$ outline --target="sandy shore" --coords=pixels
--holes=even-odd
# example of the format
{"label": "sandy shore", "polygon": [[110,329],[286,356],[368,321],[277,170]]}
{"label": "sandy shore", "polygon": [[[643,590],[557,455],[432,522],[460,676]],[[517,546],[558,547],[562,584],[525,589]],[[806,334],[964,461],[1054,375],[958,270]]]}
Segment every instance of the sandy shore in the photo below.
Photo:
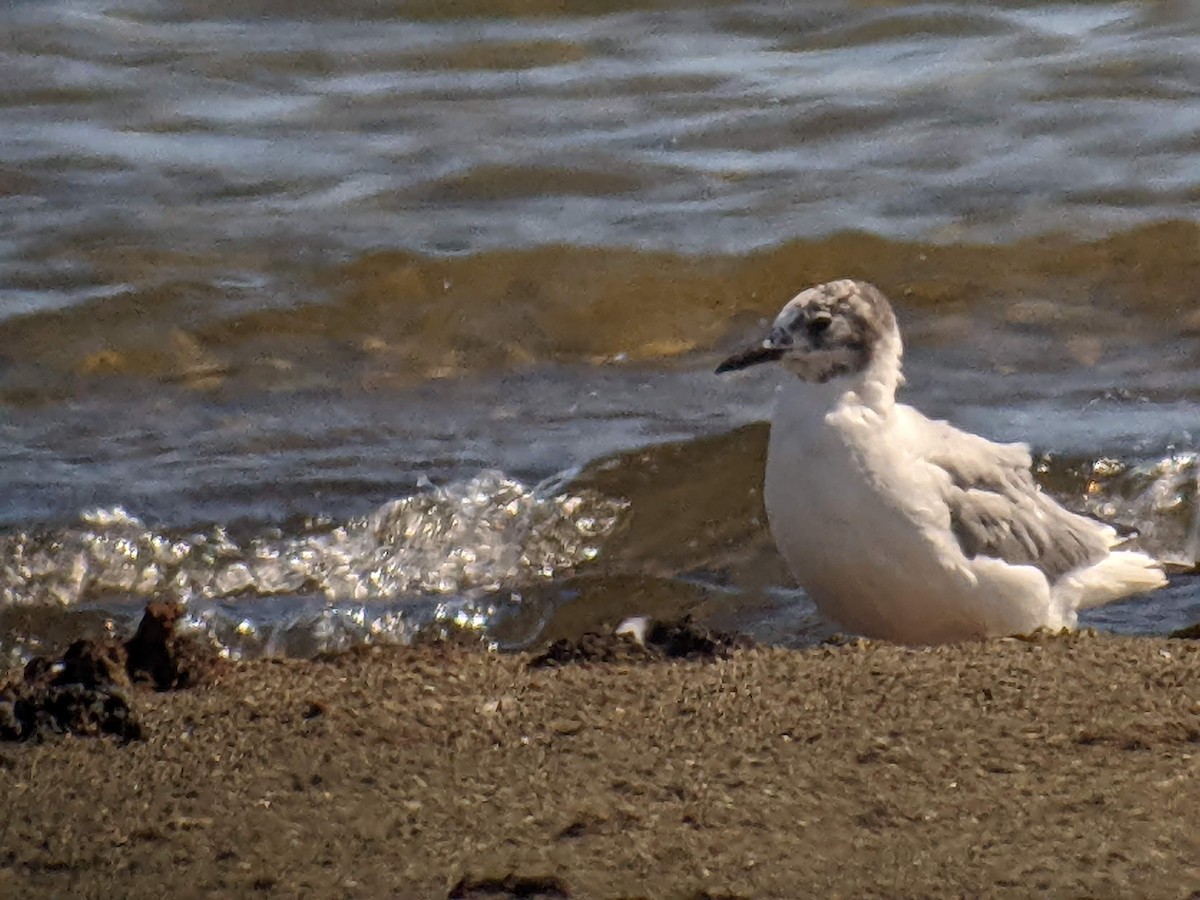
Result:
{"label": "sandy shore", "polygon": [[693,897],[1010,895],[1189,897],[1200,891],[1200,642],[1083,635],[1026,642],[1012,640],[927,650],[863,644],[796,651],[751,649],[710,661],[576,663],[534,670],[526,658],[448,647],[375,650],[319,662],[265,661],[233,665],[208,686],[160,693],[144,687],[128,689],[145,737],[139,740],[75,737],[0,745],[0,896],[448,896]]}

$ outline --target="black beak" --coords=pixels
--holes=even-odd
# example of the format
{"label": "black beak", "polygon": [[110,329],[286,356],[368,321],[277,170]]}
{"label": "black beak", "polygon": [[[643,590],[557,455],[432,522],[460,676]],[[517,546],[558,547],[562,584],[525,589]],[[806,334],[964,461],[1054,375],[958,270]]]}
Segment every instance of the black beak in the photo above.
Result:
{"label": "black beak", "polygon": [[719,374],[744,369],[751,366],[763,363],[777,361],[783,357],[790,342],[789,338],[777,329],[773,329],[770,336],[758,344],[735,354],[726,359],[716,368],[715,373]]}

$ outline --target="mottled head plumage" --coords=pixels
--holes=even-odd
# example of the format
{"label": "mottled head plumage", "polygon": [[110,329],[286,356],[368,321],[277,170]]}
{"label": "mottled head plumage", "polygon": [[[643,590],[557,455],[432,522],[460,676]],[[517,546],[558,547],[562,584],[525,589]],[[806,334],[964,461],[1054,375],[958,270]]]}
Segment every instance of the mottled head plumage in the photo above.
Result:
{"label": "mottled head plumage", "polygon": [[868,369],[881,352],[889,354],[899,366],[900,340],[895,316],[885,296],[871,284],[849,279],[840,279],[806,289],[790,300],[778,314],[768,334],[761,343],[729,358],[718,367],[717,372],[736,370],[762,362],[777,361],[804,381],[824,383],[844,375],[856,375]]}

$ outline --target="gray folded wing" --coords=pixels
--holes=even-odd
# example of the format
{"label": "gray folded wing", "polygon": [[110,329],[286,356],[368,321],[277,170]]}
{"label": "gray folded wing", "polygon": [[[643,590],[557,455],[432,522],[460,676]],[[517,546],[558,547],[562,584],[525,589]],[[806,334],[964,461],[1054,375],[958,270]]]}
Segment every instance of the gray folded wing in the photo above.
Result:
{"label": "gray folded wing", "polygon": [[943,422],[927,421],[932,448],[927,461],[944,471],[948,478],[943,497],[949,509],[951,530],[967,558],[990,557],[1015,565],[1029,565],[1041,570],[1052,584],[1069,572],[1097,562],[1108,554],[1114,533],[1101,523],[1067,511],[1042,492],[1031,475],[1029,451],[1022,445],[1000,445],[958,430]]}

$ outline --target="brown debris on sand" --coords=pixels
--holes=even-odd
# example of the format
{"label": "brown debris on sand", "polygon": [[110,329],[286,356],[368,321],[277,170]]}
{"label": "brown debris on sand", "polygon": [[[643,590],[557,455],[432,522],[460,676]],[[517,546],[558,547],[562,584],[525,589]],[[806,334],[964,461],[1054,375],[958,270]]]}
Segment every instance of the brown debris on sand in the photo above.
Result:
{"label": "brown debris on sand", "polygon": [[465,876],[452,887],[448,894],[448,900],[485,900],[485,898],[530,898],[530,900],[566,900],[570,895],[566,885],[561,879],[551,876],[523,876],[511,873],[501,877],[491,877],[476,879]]}
{"label": "brown debris on sand", "polygon": [[160,690],[183,688],[210,680],[221,661],[215,650],[192,637],[175,634],[175,626],[184,609],[177,603],[149,603],[136,634],[124,644],[114,640],[79,640],[70,645],[58,661],[35,656],[20,675],[0,685],[0,741],[43,740],[53,735],[114,736],[125,742],[142,738],[144,731],[130,703],[128,689],[131,683],[148,681]]}
{"label": "brown debris on sand", "polygon": [[176,634],[175,627],[184,610],[181,604],[170,602],[155,602],[147,605],[144,615],[134,636],[125,644],[129,677],[135,682],[148,681],[159,690],[182,689],[211,681],[222,660],[214,649],[191,636]]}
{"label": "brown debris on sand", "polygon": [[578,640],[560,639],[530,661],[532,668],[549,667],[577,663],[599,662],[604,663],[649,661],[674,659],[707,660],[726,658],[736,649],[748,649],[753,643],[748,637],[707,629],[697,624],[688,616],[672,621],[653,621],[647,629],[643,643],[631,634],[586,632]]}
{"label": "brown debris on sand", "polygon": [[57,663],[39,657],[30,661],[21,676],[0,687],[0,739],[11,741],[35,739],[41,740],[56,734],[66,733],[91,736],[111,735],[126,741],[141,738],[142,729],[121,686],[129,684],[122,666],[123,651],[119,645],[81,639],[72,644]]}

